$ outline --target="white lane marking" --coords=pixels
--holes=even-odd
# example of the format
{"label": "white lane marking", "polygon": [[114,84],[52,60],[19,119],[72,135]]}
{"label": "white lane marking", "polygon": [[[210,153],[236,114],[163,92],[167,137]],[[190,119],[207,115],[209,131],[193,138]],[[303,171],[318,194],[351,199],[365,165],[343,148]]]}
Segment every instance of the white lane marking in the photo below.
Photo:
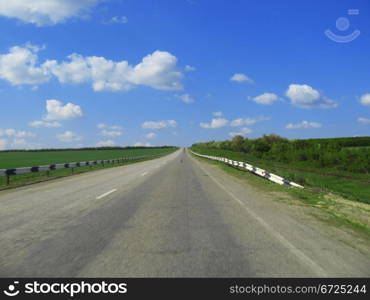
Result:
{"label": "white lane marking", "polygon": [[140,175],[143,176],[144,176],[148,174],[148,172],[145,172]]}
{"label": "white lane marking", "polygon": [[316,263],[310,258],[292,244],[283,236],[269,225],[260,217],[245,205],[246,204],[237,197],[225,187],[208,172],[197,162],[198,166],[222,189],[229,195],[245,209],[249,215],[250,215],[257,221],[275,238],[293,254],[299,259],[305,263],[313,271],[320,277],[328,277],[327,273]]}
{"label": "white lane marking", "polygon": [[113,189],[113,190],[107,192],[101,195],[96,198],[98,200],[109,195],[109,194],[113,193],[117,191],[117,189]]}

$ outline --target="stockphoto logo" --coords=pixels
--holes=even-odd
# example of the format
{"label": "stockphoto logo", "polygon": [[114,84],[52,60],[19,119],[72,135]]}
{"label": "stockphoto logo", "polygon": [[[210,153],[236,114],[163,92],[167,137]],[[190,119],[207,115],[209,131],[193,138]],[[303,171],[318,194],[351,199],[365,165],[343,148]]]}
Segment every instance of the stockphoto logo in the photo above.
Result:
{"label": "stockphoto logo", "polygon": [[25,294],[40,294],[38,295],[46,294],[50,294],[67,295],[71,297],[81,294],[123,294],[127,293],[127,283],[108,283],[104,281],[95,283],[90,283],[83,281],[79,282],[67,283],[57,283],[59,282],[47,283],[45,282],[41,283],[37,281],[28,282],[24,283],[24,290],[21,291],[19,284],[19,281],[15,281],[11,284],[2,292],[7,296],[12,297],[16,296],[22,292]]}
{"label": "stockphoto logo", "polygon": [[3,291],[5,295],[12,297],[17,295],[21,292],[15,287],[20,283],[18,281],[14,281],[13,284],[10,284],[7,289]]}

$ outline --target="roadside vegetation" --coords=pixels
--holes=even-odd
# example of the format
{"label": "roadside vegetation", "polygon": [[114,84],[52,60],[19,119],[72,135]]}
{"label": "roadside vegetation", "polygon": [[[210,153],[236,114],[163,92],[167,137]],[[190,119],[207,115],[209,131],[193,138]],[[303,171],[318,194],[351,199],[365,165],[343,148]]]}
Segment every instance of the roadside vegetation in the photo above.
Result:
{"label": "roadside vegetation", "polygon": [[[349,245],[356,248],[365,254],[369,256],[370,230],[370,203],[349,200],[336,193],[331,192],[326,189],[307,187],[304,189],[282,186],[267,180],[250,172],[243,171],[238,167],[205,158],[194,156],[195,158],[216,166],[241,181],[255,189],[260,191],[275,201],[292,206],[299,207],[309,215],[314,217],[325,224],[328,224],[336,236]],[[190,150],[206,154],[207,151],[200,152],[200,148],[192,147]],[[227,157],[234,158],[223,153],[222,157]],[[242,160],[235,156],[234,160]]]}
{"label": "roadside vegetation", "polygon": [[207,142],[194,144],[191,149],[197,153],[224,157],[249,163],[303,185],[315,193],[333,193],[351,200],[370,204],[370,137],[339,138],[323,139],[289,140],[278,135],[272,134],[256,139],[248,139],[236,135],[232,140]]}
{"label": "roadside vegetation", "polygon": [[[51,149],[29,150],[16,150],[0,151],[0,169],[5,169],[36,166],[63,163],[78,162],[100,160],[106,160],[139,156],[146,155],[156,155],[161,156],[169,154],[178,149],[177,147],[163,146],[165,147],[110,147],[92,148],[70,149]],[[44,171],[33,173],[10,176],[8,185],[6,176],[0,176],[0,190],[16,187],[28,184],[81,173],[104,168],[125,165],[140,161],[147,160],[153,158],[146,158],[142,159],[126,161],[118,163],[113,163],[101,165],[94,165],[49,171]]]}

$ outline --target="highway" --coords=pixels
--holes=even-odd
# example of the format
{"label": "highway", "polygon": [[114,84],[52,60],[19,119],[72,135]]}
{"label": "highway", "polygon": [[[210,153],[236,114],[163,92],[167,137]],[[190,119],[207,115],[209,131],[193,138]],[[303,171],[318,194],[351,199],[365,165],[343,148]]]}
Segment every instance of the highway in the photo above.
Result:
{"label": "highway", "polygon": [[370,258],[330,235],[317,223],[286,207],[242,183],[215,166],[193,157],[185,151],[181,150],[164,157],[134,164],[86,173],[0,192],[0,277],[194,277],[335,277],[370,276]]}

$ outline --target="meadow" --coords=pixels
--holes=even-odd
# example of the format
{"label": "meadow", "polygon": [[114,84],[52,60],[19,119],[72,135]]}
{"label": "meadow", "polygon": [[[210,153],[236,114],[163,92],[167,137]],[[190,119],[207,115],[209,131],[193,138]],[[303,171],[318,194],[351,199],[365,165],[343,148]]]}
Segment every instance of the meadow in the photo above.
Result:
{"label": "meadow", "polygon": [[136,156],[147,155],[164,154],[172,152],[175,148],[170,147],[168,148],[153,148],[121,149],[101,150],[97,148],[96,150],[76,150],[38,151],[0,151],[0,169],[37,166],[61,163],[78,162],[96,160],[104,160],[119,158]]}
{"label": "meadow", "polygon": [[[113,159],[139,156],[146,155],[155,155],[162,156],[173,152],[179,148],[173,147],[143,148],[113,148],[101,149],[97,148],[83,149],[71,149],[65,150],[61,149],[57,149],[30,151],[0,151],[0,169],[27,167],[63,163]],[[145,158],[143,159],[126,161],[118,163],[113,163],[101,165],[93,165],[67,169],[63,169],[11,176],[8,184],[6,176],[0,176],[0,190],[16,187],[28,184],[67,176],[95,170],[134,163],[140,161],[147,160],[153,158]]]}
{"label": "meadow", "polygon": [[211,142],[194,144],[191,149],[197,153],[224,157],[249,163],[303,185],[310,190],[320,193],[334,193],[347,199],[370,204],[370,150],[368,145],[370,140],[368,137],[362,138],[322,139],[308,140],[288,140],[274,135],[252,140],[248,140],[241,137],[236,137],[232,140],[219,142]]}

